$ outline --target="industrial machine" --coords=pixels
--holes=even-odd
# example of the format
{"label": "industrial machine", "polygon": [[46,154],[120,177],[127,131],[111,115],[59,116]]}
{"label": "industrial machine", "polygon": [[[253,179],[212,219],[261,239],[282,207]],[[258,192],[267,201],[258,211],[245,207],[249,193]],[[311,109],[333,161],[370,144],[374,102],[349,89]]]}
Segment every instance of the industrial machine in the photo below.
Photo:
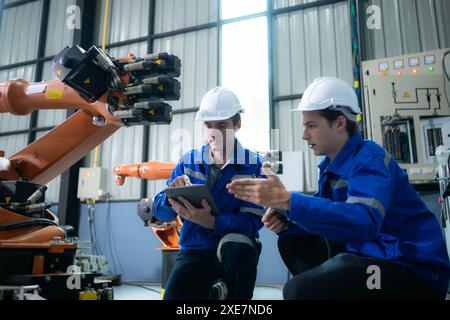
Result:
{"label": "industrial machine", "polygon": [[436,150],[436,156],[438,164],[438,179],[439,183],[440,195],[439,201],[441,205],[441,222],[444,233],[446,240],[448,254],[450,257],[450,165],[449,160],[450,152],[450,148],[440,145]]}
{"label": "industrial machine", "polygon": [[402,167],[407,170],[410,181],[414,184],[424,184],[435,183],[436,169],[435,151],[438,145],[450,145],[450,104],[449,100],[450,82],[450,50],[437,50],[362,62],[364,107],[364,124],[366,136],[383,146]]}
{"label": "industrial machine", "polygon": [[77,192],[77,197],[82,201],[93,201],[102,200],[106,197],[107,181],[107,177],[108,171],[104,168],[97,167],[93,168],[80,168],[79,172],[79,176]]}
{"label": "industrial machine", "polygon": [[[67,299],[92,297],[96,285],[103,287],[102,298],[111,296],[104,283],[97,285],[90,274],[80,275],[72,272],[77,244],[73,228],[59,225],[57,217],[49,209],[49,204],[45,202],[45,185],[68,168],[121,127],[145,124],[171,123],[172,117],[172,107],[163,100],[177,100],[180,96],[180,84],[175,78],[180,75],[181,62],[178,57],[166,53],[150,54],[142,58],[131,55],[116,59],[94,46],[86,51],[78,46],[64,48],[53,60],[53,70],[60,80],[32,83],[18,78],[0,84],[0,113],[8,112],[17,115],[25,115],[36,109],[79,109],[76,113],[42,137],[18,152],[5,158],[4,152],[0,151],[0,263],[0,284],[17,286],[39,284],[45,298]],[[78,286],[69,285],[74,277],[80,281]]]}

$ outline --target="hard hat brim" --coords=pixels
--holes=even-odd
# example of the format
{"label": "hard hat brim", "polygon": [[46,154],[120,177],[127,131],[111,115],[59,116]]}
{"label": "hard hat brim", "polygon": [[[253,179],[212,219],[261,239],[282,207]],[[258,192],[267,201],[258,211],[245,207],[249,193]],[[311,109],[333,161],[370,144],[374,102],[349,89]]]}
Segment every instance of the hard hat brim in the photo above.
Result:
{"label": "hard hat brim", "polygon": [[237,114],[245,113],[244,109],[241,107],[237,112],[230,116],[229,115],[223,116],[201,116],[198,112],[195,118],[196,121],[220,121],[232,118],[233,117]]}
{"label": "hard hat brim", "polygon": [[[330,106],[322,107],[313,108],[315,109],[299,108],[291,109],[290,112],[299,111],[317,111],[324,110],[328,109],[333,108],[333,105]],[[362,114],[362,112],[360,111],[356,112],[356,113],[352,110],[351,112],[355,114]],[[348,107],[347,108],[351,109],[352,108]],[[343,106],[345,107],[347,106]]]}

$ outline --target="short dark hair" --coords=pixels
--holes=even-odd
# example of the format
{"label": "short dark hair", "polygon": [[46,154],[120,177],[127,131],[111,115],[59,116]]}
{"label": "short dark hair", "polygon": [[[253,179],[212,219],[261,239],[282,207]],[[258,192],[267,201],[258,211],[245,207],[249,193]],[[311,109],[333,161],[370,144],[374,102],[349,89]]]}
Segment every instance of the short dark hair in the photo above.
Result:
{"label": "short dark hair", "polygon": [[[332,122],[336,120],[340,116],[346,116],[341,111],[327,109],[323,110],[319,111],[320,116],[325,118],[329,123],[331,125]],[[346,117],[346,130],[350,137],[351,136],[358,132],[359,128],[356,122],[350,120]]]}
{"label": "short dark hair", "polygon": [[232,118],[233,125],[236,126],[239,122],[240,120],[241,122],[241,117],[239,112],[235,114]]}

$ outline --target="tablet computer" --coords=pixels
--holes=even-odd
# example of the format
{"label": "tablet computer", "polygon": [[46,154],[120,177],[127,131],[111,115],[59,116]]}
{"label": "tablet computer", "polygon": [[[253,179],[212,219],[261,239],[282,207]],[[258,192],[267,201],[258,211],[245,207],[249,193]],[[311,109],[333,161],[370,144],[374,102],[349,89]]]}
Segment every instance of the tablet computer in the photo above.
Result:
{"label": "tablet computer", "polygon": [[182,197],[189,201],[193,206],[199,208],[203,208],[201,203],[204,198],[209,204],[211,208],[212,214],[216,216],[220,214],[220,212],[215,202],[206,185],[192,185],[190,186],[184,186],[180,187],[166,188],[165,191],[167,197],[177,200],[177,197]]}

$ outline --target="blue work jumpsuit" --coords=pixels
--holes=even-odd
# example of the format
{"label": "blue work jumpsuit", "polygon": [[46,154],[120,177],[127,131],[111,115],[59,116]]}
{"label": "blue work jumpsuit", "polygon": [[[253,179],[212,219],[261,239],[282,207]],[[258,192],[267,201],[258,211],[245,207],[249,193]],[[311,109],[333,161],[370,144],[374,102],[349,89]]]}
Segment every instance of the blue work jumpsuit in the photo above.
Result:
{"label": "blue work jumpsuit", "polygon": [[[259,231],[263,225],[261,219],[263,208],[238,199],[227,191],[226,186],[233,179],[261,176],[262,157],[246,149],[236,140],[233,154],[228,162],[220,169],[220,175],[213,186],[210,192],[220,212],[215,218],[215,229],[209,229],[185,219],[181,228],[179,244],[181,248],[175,265],[169,277],[165,291],[164,299],[207,299],[214,298],[211,294],[210,289],[214,281],[220,278],[226,283],[229,292],[228,299],[251,299],[256,279],[256,271],[260,250],[260,244],[256,241]],[[207,184],[210,168],[213,164],[209,145],[205,145],[200,149],[193,150],[183,155],[172,173],[171,177],[167,182],[167,186],[177,177],[184,174],[188,176],[192,184]],[[162,191],[155,197],[153,209],[155,217],[161,221],[167,221],[175,218],[176,214],[166,201],[166,193]]]}
{"label": "blue work jumpsuit", "polygon": [[[435,216],[426,206],[409,182],[407,174],[384,149],[372,141],[364,140],[360,134],[355,133],[332,161],[325,156],[319,164],[320,174],[317,193],[312,197],[295,192],[291,193],[290,211],[288,213],[289,229],[279,234],[279,248],[282,256],[292,273],[298,274],[286,284],[284,292],[287,299],[318,298],[444,298],[447,291],[450,272],[450,264],[441,228]],[[322,257],[311,263],[300,263],[301,258],[307,260],[312,248],[318,253],[317,236],[325,240],[328,245],[328,257]],[[381,276],[381,289],[370,288],[371,273],[378,266]],[[330,242],[336,245],[337,252],[333,252]]]}

